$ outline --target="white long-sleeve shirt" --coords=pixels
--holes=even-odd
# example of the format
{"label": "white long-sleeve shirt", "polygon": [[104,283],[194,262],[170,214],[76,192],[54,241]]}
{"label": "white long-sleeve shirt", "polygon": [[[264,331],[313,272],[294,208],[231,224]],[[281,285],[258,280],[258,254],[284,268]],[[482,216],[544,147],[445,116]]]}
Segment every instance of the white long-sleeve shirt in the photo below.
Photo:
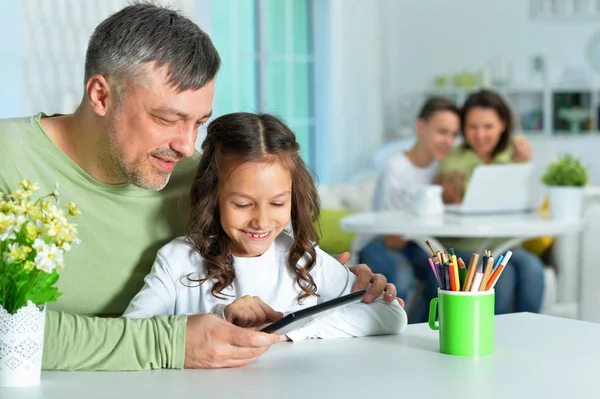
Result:
{"label": "white long-sleeve shirt", "polygon": [[[150,274],[146,276],[144,287],[133,299],[124,313],[125,317],[144,318],[160,315],[214,313],[223,317],[224,306],[245,295],[257,296],[275,310],[286,313],[306,308],[350,293],[357,277],[331,256],[317,248],[317,262],[311,273],[319,295],[306,298],[300,305],[297,299],[300,289],[287,265],[289,252],[294,239],[285,232],[279,235],[267,252],[260,256],[250,258],[234,257],[235,278],[232,285],[221,292],[224,299],[216,298],[211,291],[213,283],[209,281],[202,284],[192,281],[205,277],[206,273],[203,260],[187,238],[181,236],[160,249]],[[387,303],[380,297],[370,304],[359,302],[328,312],[326,317],[316,318],[312,323],[286,334],[293,341],[310,338],[335,338],[390,334],[400,334],[407,326],[407,317],[405,311],[397,302]]]}

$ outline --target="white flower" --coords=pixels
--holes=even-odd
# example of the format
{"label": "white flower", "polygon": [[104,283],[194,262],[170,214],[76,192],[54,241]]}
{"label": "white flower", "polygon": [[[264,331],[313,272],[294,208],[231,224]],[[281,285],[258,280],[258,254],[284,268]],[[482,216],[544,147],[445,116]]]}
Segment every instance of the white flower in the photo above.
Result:
{"label": "white flower", "polygon": [[38,252],[42,250],[45,244],[45,243],[42,239],[38,238],[36,239],[35,239],[33,244],[32,247],[33,248]]}
{"label": "white flower", "polygon": [[5,241],[8,239],[15,239],[16,235],[14,233],[14,229],[15,215],[11,213],[7,215],[6,213],[0,212],[0,241]]}
{"label": "white flower", "polygon": [[4,259],[5,263],[10,264],[15,262],[18,258],[20,250],[20,245],[17,243],[10,243],[8,246],[8,251],[4,253]]}
{"label": "white flower", "polygon": [[55,185],[55,188],[53,192],[53,195],[56,200],[57,205],[61,204],[60,203],[59,196],[59,184],[58,181]]}
{"label": "white flower", "polygon": [[26,217],[23,215],[18,215],[13,221],[12,223],[14,231],[18,233],[18,232],[22,231],[21,230],[22,225],[26,222]]}
{"label": "white flower", "polygon": [[56,267],[62,267],[64,261],[63,256],[63,252],[54,244],[48,245],[44,244],[40,250],[38,250],[37,254],[34,260],[36,268],[47,273],[51,273]]}

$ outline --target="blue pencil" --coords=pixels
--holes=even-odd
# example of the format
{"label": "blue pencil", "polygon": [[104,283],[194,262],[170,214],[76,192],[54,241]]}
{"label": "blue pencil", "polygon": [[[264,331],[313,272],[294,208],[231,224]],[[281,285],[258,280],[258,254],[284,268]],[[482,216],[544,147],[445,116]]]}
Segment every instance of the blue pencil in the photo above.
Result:
{"label": "blue pencil", "polygon": [[496,270],[497,268],[500,264],[503,259],[503,255],[499,255],[498,259],[497,259],[496,263],[493,268],[493,270]]}
{"label": "blue pencil", "polygon": [[444,281],[442,272],[441,267],[439,262],[435,262],[434,265],[438,276],[440,281],[440,288],[443,289],[444,285]]}

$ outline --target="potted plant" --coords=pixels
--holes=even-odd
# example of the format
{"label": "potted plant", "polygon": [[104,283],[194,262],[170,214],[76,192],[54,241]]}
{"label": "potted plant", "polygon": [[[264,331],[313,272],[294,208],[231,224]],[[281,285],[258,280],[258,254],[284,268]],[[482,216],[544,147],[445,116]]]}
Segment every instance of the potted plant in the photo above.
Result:
{"label": "potted plant", "polygon": [[578,220],[581,216],[583,200],[583,191],[588,181],[588,174],[585,168],[578,159],[569,154],[562,155],[555,161],[550,163],[545,173],[542,178],[542,182],[547,185],[549,196],[551,218],[557,220]]}
{"label": "potted plant", "polygon": [[[64,254],[71,249],[71,245],[79,243],[76,226],[68,221],[70,217],[82,215],[74,203],[69,203],[59,209],[59,198],[58,187],[51,193],[34,201],[30,198],[39,188],[38,184],[23,180],[18,185],[17,189],[8,195],[3,195],[0,191],[0,386],[25,386],[36,385],[40,382],[43,347],[46,303],[54,302],[60,295],[55,285],[59,277],[58,272],[64,267]],[[53,199],[56,204],[52,203],[47,199]]]}

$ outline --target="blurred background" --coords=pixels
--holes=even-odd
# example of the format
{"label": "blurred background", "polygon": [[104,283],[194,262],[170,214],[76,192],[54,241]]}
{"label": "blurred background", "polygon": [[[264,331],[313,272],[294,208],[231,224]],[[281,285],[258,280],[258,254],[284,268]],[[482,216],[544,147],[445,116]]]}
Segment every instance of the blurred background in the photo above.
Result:
{"label": "blurred background", "polygon": [[[518,128],[533,142],[535,163],[544,166],[560,152],[567,151],[581,158],[591,171],[591,184],[600,184],[596,170],[600,167],[594,150],[599,144],[600,78],[600,0],[418,0],[173,0],[167,2],[185,13],[211,35],[224,61],[216,83],[215,115],[241,110],[274,112],[285,119],[299,136],[304,156],[323,184],[344,183],[374,171],[380,158],[412,144],[415,112],[428,94],[444,94],[460,104],[468,92],[479,87],[490,87],[502,93],[510,102],[518,119]],[[72,111],[82,95],[83,64],[87,40],[97,23],[129,2],[122,0],[3,0],[0,5],[0,117]]]}

